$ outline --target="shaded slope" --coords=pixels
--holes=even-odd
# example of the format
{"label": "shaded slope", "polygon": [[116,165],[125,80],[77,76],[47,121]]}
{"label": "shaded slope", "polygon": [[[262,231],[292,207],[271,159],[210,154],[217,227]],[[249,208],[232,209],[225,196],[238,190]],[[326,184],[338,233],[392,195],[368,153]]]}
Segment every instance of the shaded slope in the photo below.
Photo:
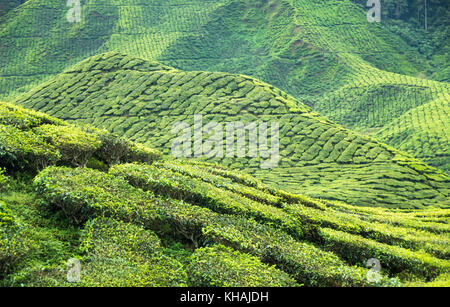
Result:
{"label": "shaded slope", "polygon": [[7,13],[11,10],[25,2],[27,0],[5,0],[0,2],[0,16],[1,16]]}
{"label": "shaded slope", "polygon": [[262,157],[248,158],[218,158],[212,159],[230,167],[242,169],[274,185],[315,197],[337,200],[359,205],[398,207],[448,206],[449,179],[439,171],[372,139],[353,133],[311,111],[308,107],[280,90],[250,77],[220,73],[179,71],[159,64],[115,53],[108,53],[92,57],[17,99],[16,103],[46,112],[59,118],[102,127],[136,141],[154,146],[167,154],[171,153],[172,142],[176,136],[171,130],[178,120],[192,126],[195,113],[203,115],[204,124],[214,121],[224,124],[228,122],[278,122],[280,127],[280,163],[273,169],[261,169]]}

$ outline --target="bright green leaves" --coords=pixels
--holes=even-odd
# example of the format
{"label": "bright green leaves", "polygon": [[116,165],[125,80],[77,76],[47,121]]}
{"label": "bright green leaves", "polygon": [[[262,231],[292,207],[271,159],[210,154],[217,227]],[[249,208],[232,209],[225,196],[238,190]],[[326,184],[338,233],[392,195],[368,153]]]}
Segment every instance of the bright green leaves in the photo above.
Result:
{"label": "bright green leaves", "polygon": [[103,130],[99,130],[91,127],[86,127],[82,129],[41,113],[27,110],[20,107],[0,102],[0,166],[12,171],[24,170],[32,172],[53,164],[73,166],[85,166],[91,158],[100,163],[111,165],[122,162],[140,162],[151,163],[160,158],[160,152],[135,143]]}
{"label": "bright green leaves", "polygon": [[294,287],[299,285],[287,274],[273,267],[263,263],[258,258],[234,250],[221,245],[215,245],[215,246],[197,249],[193,255],[188,269],[190,285],[202,287],[209,287],[213,286],[218,287]]}
{"label": "bright green leaves", "polygon": [[99,149],[102,143],[95,135],[87,133],[73,126],[63,126],[43,125],[35,129],[35,132],[40,135],[56,148],[57,148],[62,155],[63,162],[67,162],[72,165],[77,166],[85,166],[90,157],[94,154],[95,151]]}
{"label": "bright green leaves", "polygon": [[187,276],[182,265],[176,260],[164,255],[159,238],[153,233],[139,226],[105,218],[91,220],[85,227],[82,240],[82,246],[87,255],[82,267],[82,275],[80,286],[123,287],[145,287],[186,286]]}

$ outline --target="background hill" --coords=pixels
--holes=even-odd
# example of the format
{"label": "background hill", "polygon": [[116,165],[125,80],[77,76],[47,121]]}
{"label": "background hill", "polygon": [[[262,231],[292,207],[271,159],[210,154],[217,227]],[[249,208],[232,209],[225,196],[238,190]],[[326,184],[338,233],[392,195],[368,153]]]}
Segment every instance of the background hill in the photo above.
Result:
{"label": "background hill", "polygon": [[[445,99],[449,94],[448,83],[428,80],[448,81],[448,29],[445,16],[445,1],[430,1],[430,23],[427,32],[416,30],[415,24],[422,24],[421,6],[411,1],[383,1],[383,20],[381,24],[367,22],[366,9],[350,1],[254,1],[234,0],[204,1],[196,0],[144,1],[119,0],[112,1],[90,0],[83,3],[82,23],[69,24],[65,17],[68,9],[63,1],[48,1],[30,0],[15,10],[10,11],[0,19],[0,50],[3,56],[0,61],[0,97],[11,97],[56,74],[80,60],[100,52],[115,50],[185,70],[220,71],[250,75],[280,88],[333,121],[355,130],[372,135],[386,128],[392,120],[417,107]],[[423,139],[412,121],[403,121],[411,135],[401,138],[382,138],[385,142],[403,149],[435,166],[448,170],[449,152],[446,147],[437,154],[432,150],[426,152],[408,144],[419,137],[424,147],[434,148],[432,138]],[[434,129],[434,136],[445,140],[449,128]],[[432,122],[428,112],[421,112],[421,122]],[[418,19],[412,13],[418,8]]]}
{"label": "background hill", "polygon": [[265,157],[202,157],[229,167],[244,170],[271,185],[318,198],[343,201],[356,205],[416,208],[430,205],[448,207],[449,177],[440,171],[371,138],[357,134],[338,125],[321,116],[291,96],[272,86],[247,76],[207,72],[185,72],[152,62],[112,52],[91,57],[18,98],[15,103],[39,110],[62,119],[84,124],[92,124],[161,150],[164,154],[171,154],[173,140],[181,133],[172,131],[176,122],[183,121],[193,127],[195,114],[202,114],[204,125],[213,120],[220,123],[239,122],[246,124],[253,122],[279,122],[280,160],[273,169],[261,169],[261,163]]}
{"label": "background hill", "polygon": [[[0,286],[286,286],[448,286],[449,257],[448,214],[447,209],[399,210],[356,207],[344,204],[330,203],[288,193],[263,184],[250,176],[216,165],[178,160],[166,161],[156,151],[110,133],[90,127],[77,127],[47,115],[0,102],[0,251]],[[79,261],[81,268],[81,279],[74,283],[68,282],[66,275]],[[381,270],[375,273],[366,268],[368,256],[380,260]]]}

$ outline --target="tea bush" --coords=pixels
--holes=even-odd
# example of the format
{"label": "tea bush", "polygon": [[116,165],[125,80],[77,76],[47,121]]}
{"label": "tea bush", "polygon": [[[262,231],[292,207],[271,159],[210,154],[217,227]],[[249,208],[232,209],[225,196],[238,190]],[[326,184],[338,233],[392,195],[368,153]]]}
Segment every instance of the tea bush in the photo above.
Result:
{"label": "tea bush", "polygon": [[302,230],[301,225],[297,224],[292,218],[281,209],[268,205],[258,203],[246,198],[216,187],[208,183],[163,169],[152,166],[136,164],[124,164],[111,168],[110,173],[116,176],[122,176],[134,186],[147,190],[153,191],[154,193],[189,202],[190,203],[205,207],[217,212],[222,213],[243,215],[276,227],[280,227],[298,238],[302,237]]}
{"label": "tea bush", "polygon": [[[328,252],[322,251],[311,244],[297,242],[289,235],[279,230],[241,217],[218,214],[206,209],[191,205],[175,200],[157,198],[132,187],[121,178],[102,173],[94,170],[50,167],[39,174],[34,181],[39,193],[46,199],[47,203],[57,205],[63,208],[61,194],[70,205],[77,204],[77,210],[66,210],[67,214],[74,214],[78,217],[81,211],[90,211],[94,215],[104,215],[127,221],[131,221],[160,233],[175,233],[191,240],[196,248],[203,242],[212,241],[230,246],[242,252],[246,252],[258,257],[264,262],[274,264],[291,275],[300,283],[307,285],[333,285],[337,286],[372,285],[365,276],[367,269],[348,267],[334,255]],[[385,279],[382,284],[392,284],[391,280]]]}
{"label": "tea bush", "polygon": [[204,287],[294,287],[298,285],[289,275],[271,266],[262,263],[258,258],[235,251],[222,245],[216,245],[214,246],[197,249],[193,255],[188,269],[189,275],[189,282],[191,286]]}
{"label": "tea bush", "polygon": [[149,231],[135,225],[104,218],[91,220],[85,227],[81,245],[87,254],[83,267],[80,286],[121,287],[174,287],[186,285],[187,276],[181,264],[175,260],[163,254],[158,237]]}
{"label": "tea bush", "polygon": [[0,201],[0,277],[4,277],[6,274],[11,272],[30,251],[33,247],[32,241],[23,233],[22,228],[16,217],[7,209],[4,203]]}
{"label": "tea bush", "polygon": [[82,130],[72,126],[65,126],[43,125],[35,129],[36,134],[40,135],[58,150],[62,156],[62,161],[74,166],[85,166],[87,162],[100,147],[102,143],[95,135],[83,132]]}

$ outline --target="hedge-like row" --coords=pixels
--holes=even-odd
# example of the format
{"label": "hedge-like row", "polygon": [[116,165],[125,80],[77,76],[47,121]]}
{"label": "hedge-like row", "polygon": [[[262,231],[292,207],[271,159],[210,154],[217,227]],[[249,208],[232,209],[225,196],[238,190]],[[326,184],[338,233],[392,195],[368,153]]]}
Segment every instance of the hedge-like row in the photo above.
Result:
{"label": "hedge-like row", "polygon": [[[39,192],[48,203],[63,207],[75,206],[77,210],[64,210],[69,215],[73,214],[78,215],[83,212],[91,212],[91,216],[99,215],[112,217],[125,221],[140,224],[157,232],[176,233],[192,240],[197,247],[206,242],[217,242],[260,258],[263,262],[275,265],[295,278],[299,283],[311,286],[368,286],[375,285],[366,278],[367,269],[348,266],[335,255],[321,250],[311,244],[298,242],[282,231],[239,216],[231,216],[215,213],[207,209],[187,204],[178,200],[157,198],[131,186],[121,178],[115,177],[92,169],[77,169],[50,167],[42,171],[34,180]],[[397,285],[398,281],[384,278],[378,285]]]}
{"label": "hedge-like row", "polygon": [[103,130],[90,127],[78,128],[41,113],[32,111],[0,102],[0,167],[4,167],[9,171],[26,170],[35,171],[53,164],[75,166],[85,166],[89,160],[97,160],[109,165],[124,162],[136,162],[151,163],[160,158],[161,154],[157,151],[132,142]]}
{"label": "hedge-like row", "polygon": [[123,177],[133,186],[162,195],[181,200],[197,205],[208,208],[216,212],[221,213],[241,215],[269,224],[286,231],[297,238],[301,238],[303,235],[302,225],[298,223],[288,214],[281,209],[273,206],[259,203],[245,197],[236,194],[230,191],[219,188],[207,182],[180,174],[167,169],[159,168],[151,165],[139,164],[119,164],[110,169],[110,174]]}
{"label": "hedge-like row", "polygon": [[394,226],[390,224],[381,223],[374,221],[370,222],[366,221],[364,216],[360,216],[356,214],[343,213],[335,210],[319,210],[297,204],[285,205],[285,210],[297,218],[299,223],[306,224],[312,224],[316,226],[314,229],[321,227],[325,227],[357,235],[383,243],[394,245],[415,250],[423,250],[437,257],[441,258],[448,259],[450,254],[450,241],[447,235],[440,235],[418,230]]}
{"label": "hedge-like row", "polygon": [[4,170],[0,168],[0,191],[7,185],[8,181],[9,181],[7,176],[4,174]]}
{"label": "hedge-like row", "polygon": [[[448,217],[443,218],[439,215],[438,221],[422,220],[416,216],[416,211],[404,210],[396,210],[383,208],[367,207],[357,207],[342,203],[329,202],[325,201],[328,207],[338,212],[360,216],[366,221],[371,222],[376,222],[398,226],[426,231],[432,233],[443,234],[450,233],[450,224],[448,224]],[[426,212],[430,211],[432,215],[435,210],[428,210],[422,209],[418,211],[420,215],[427,215]],[[435,213],[438,214],[442,213],[442,210],[438,209],[436,211],[441,213]]]}
{"label": "hedge-like row", "polygon": [[73,126],[65,126],[43,125],[34,129],[34,133],[42,137],[47,143],[52,145],[61,155],[60,162],[70,165],[77,166],[85,166],[87,162],[102,145],[102,142],[93,134],[84,132],[80,129]]}
{"label": "hedge-like row", "polygon": [[372,282],[367,278],[368,270],[360,267],[351,267],[346,264],[334,254],[320,249],[309,243],[298,242],[282,231],[252,221],[236,218],[219,217],[220,218],[206,226],[203,230],[205,237],[217,243],[226,245],[242,252],[248,253],[260,258],[264,263],[275,264],[280,269],[288,273],[299,282],[307,286],[400,286],[399,280],[383,277],[378,281]]}
{"label": "hedge-like row", "polygon": [[250,175],[239,172],[234,171],[230,169],[218,165],[201,162],[199,162],[192,160],[182,162],[187,165],[192,165],[200,168],[203,172],[207,172],[218,176],[230,179],[234,182],[240,184],[250,187],[252,187],[278,198],[281,198],[282,202],[293,203],[301,203],[301,204],[319,209],[324,209],[325,205],[304,195],[290,193],[279,189],[274,188],[268,185],[264,184]]}
{"label": "hedge-like row", "polygon": [[450,261],[435,258],[426,253],[410,251],[406,249],[377,242],[347,233],[327,228],[320,229],[321,237],[325,242],[324,243],[327,248],[338,254],[352,264],[361,264],[364,259],[374,258],[378,259],[383,267],[393,274],[406,272],[430,279],[434,278],[441,274],[450,272]]}
{"label": "hedge-like row", "polygon": [[213,174],[211,171],[199,167],[195,165],[192,165],[178,161],[166,161],[166,162],[155,164],[155,167],[164,168],[183,175],[204,181],[213,185],[216,187],[228,190],[253,200],[259,202],[269,205],[280,207],[284,200],[281,197],[275,196],[260,189],[239,183],[232,180],[232,179]]}
{"label": "hedge-like row", "polygon": [[44,113],[38,112],[13,105],[8,103],[0,102],[0,125],[12,126],[22,130],[26,130],[34,128],[44,124],[59,125],[68,125],[63,121],[58,119],[50,116]]}
{"label": "hedge-like row", "polygon": [[[358,231],[370,234],[375,238],[383,238],[391,244],[396,244],[399,240],[408,241],[400,235],[390,237],[389,232],[372,228],[364,229],[361,225],[348,223],[339,223],[325,217],[326,212],[319,210],[314,211],[315,216],[308,219],[297,209],[302,208],[311,212],[312,208],[299,205],[287,205],[289,214],[283,216],[279,215],[282,219],[276,219],[271,216],[261,219],[259,213],[262,209],[270,208],[272,213],[276,208],[255,203],[245,198],[239,197],[228,191],[221,190],[209,184],[163,169],[153,166],[133,164],[116,165],[111,169],[111,173],[118,176],[122,176],[133,185],[156,193],[183,200],[193,204],[200,205],[221,213],[238,214],[243,214],[249,217],[261,220],[277,228],[285,230],[292,234],[292,228],[287,228],[285,220],[291,222],[293,216],[297,217],[292,224],[301,229],[303,236],[326,246],[328,248],[328,244],[323,242],[326,238],[322,237],[322,232],[317,229],[321,227],[328,227],[333,221],[336,228],[343,228],[358,233]],[[422,255],[413,253],[410,257],[404,258],[397,267],[392,267],[394,272],[398,272],[399,268],[420,274],[425,273],[413,270],[408,264],[410,258],[417,258],[416,261],[421,261]],[[434,244],[423,245],[431,248],[435,252],[443,256],[447,255],[444,247]],[[382,244],[367,239],[374,249],[382,249],[377,254],[387,253]],[[346,254],[340,250],[332,250],[346,259]],[[422,242],[416,240],[416,248]],[[405,249],[398,248],[398,250],[409,252]],[[243,208],[250,208],[246,213]],[[248,202],[255,206],[247,206]],[[356,244],[354,248],[360,248]],[[371,226],[366,224],[362,226]],[[395,253],[393,257],[399,254]]]}
{"label": "hedge-like row", "polygon": [[124,287],[168,287],[186,286],[187,276],[181,263],[163,254],[158,237],[150,231],[135,225],[107,218],[97,218],[87,223],[82,238],[82,248],[88,254],[82,266],[79,286]]}
{"label": "hedge-like row", "polygon": [[13,126],[0,125],[0,166],[5,168],[8,170],[15,170],[24,168],[37,169],[41,169],[51,164],[54,164],[61,159],[61,155],[57,149],[46,141],[42,136],[30,130],[23,131]]}
{"label": "hedge-like row", "polygon": [[[210,184],[167,170],[152,166],[132,164],[114,166],[111,170],[112,174],[122,176],[135,186],[161,194],[206,207],[221,213],[242,214],[269,223],[274,227],[286,230],[293,235],[292,229],[300,228],[303,236],[322,244],[324,239],[321,235],[319,228],[332,226],[337,229],[348,231],[352,233],[365,235],[369,238],[390,244],[411,247],[418,249],[424,248],[441,257],[445,258],[448,254],[447,247],[438,243],[448,241],[442,237],[428,237],[424,236],[418,237],[400,228],[378,226],[354,220],[349,217],[350,221],[335,219],[332,213],[300,205],[286,205],[288,214],[281,216],[267,215],[262,218],[259,212],[263,209],[269,208],[272,212],[277,209],[260,204],[215,187]],[[407,264],[410,258],[404,258],[402,263],[405,270],[411,270]],[[292,222],[292,217],[296,218],[294,223],[288,224],[284,221]],[[373,247],[381,247],[377,242],[373,242]],[[346,257],[339,249],[336,254]],[[286,225],[293,225],[297,228],[286,227]],[[247,212],[243,211],[246,207],[251,209]],[[413,254],[413,259],[416,255],[421,260],[420,255]],[[249,202],[252,206],[248,206]]]}
{"label": "hedge-like row", "polygon": [[191,257],[188,269],[189,279],[189,285],[199,287],[294,287],[299,285],[285,272],[279,270],[272,266],[262,263],[259,258],[242,253],[221,245],[214,245],[214,246],[197,249]]}

